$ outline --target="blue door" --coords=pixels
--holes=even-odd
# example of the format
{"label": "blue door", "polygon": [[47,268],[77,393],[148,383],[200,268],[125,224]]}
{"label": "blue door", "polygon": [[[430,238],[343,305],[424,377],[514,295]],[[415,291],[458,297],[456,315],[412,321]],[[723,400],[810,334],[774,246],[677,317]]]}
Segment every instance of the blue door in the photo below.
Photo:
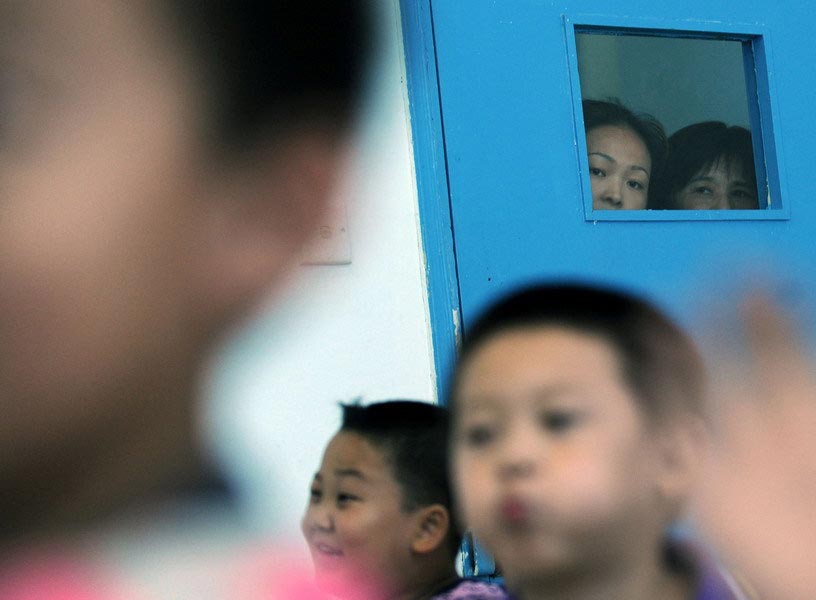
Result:
{"label": "blue door", "polygon": [[[716,281],[724,271],[756,265],[784,270],[808,290],[816,284],[816,244],[811,240],[816,229],[816,139],[816,45],[812,41],[812,12],[807,2],[780,4],[768,1],[685,0],[681,2],[563,0],[557,3],[539,0],[431,0],[427,5],[433,49],[438,78],[439,124],[445,161],[447,182],[459,307],[463,329],[488,302],[523,282],[551,277],[591,279],[645,292],[682,320],[699,285]],[[626,37],[715,41],[738,46],[737,72],[714,73],[714,81],[737,77],[747,104],[733,120],[748,119],[757,156],[760,209],[747,211],[604,211],[592,210],[580,96],[596,82],[584,80],[577,51],[590,35],[606,36],[607,42]],[[628,101],[649,97],[654,105],[673,98],[676,67],[667,62],[661,76],[646,82]],[[451,358],[453,347],[440,347],[438,331],[450,327],[450,312],[441,311],[434,324],[438,368]],[[403,2],[409,69],[411,75],[411,38],[422,25],[416,9]],[[439,220],[449,218],[420,197],[425,232]],[[728,103],[702,82],[694,93],[715,109]],[[692,117],[676,112],[658,115],[669,131]],[[415,144],[422,140],[416,133],[430,122],[414,109]],[[642,58],[660,66],[663,53],[655,51]],[[699,65],[708,64],[707,51],[700,45]],[[619,90],[624,96],[635,84],[623,83]],[[424,147],[416,146],[420,169]],[[453,278],[436,278],[446,286]],[[609,59],[601,50],[598,61]]]}
{"label": "blue door", "polygon": [[[615,3],[581,0],[403,0],[402,8],[422,224],[428,263],[430,305],[440,393],[444,392],[455,350],[455,337],[490,301],[525,282],[556,277],[606,282],[645,293],[682,320],[695,312],[700,286],[713,285],[736,270],[779,270],[795,282],[794,292],[812,296],[816,286],[816,109],[816,46],[813,42],[813,10],[807,2],[689,0],[670,2],[619,0]],[[631,62],[618,60],[618,97],[659,113],[668,133],[696,118],[740,121],[752,131],[760,207],[746,211],[599,211],[592,204],[581,104],[615,60],[615,38],[627,37],[650,43],[676,39],[737,45],[736,63],[694,81],[695,66],[719,62],[702,44],[680,52],[699,62],[679,66],[671,63],[672,50],[641,51],[643,62],[663,67],[660,75],[637,83],[637,71],[626,71]],[[711,86],[739,87],[745,105],[719,116],[716,110],[731,103]],[[581,46],[600,46],[593,65],[582,65]],[[697,96],[707,106],[696,113],[682,113]],[[472,573],[479,562],[474,553],[465,558]]]}

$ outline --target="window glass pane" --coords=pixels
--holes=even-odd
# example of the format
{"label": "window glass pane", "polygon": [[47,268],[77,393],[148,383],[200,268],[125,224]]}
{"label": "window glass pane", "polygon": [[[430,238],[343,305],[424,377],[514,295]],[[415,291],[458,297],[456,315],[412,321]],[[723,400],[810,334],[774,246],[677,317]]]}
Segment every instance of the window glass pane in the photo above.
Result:
{"label": "window glass pane", "polygon": [[760,136],[752,136],[753,116],[758,114],[755,95],[748,96],[753,82],[745,80],[754,68],[750,41],[601,33],[575,33],[583,104],[593,210],[635,209],[662,210],[763,209],[768,207]]}

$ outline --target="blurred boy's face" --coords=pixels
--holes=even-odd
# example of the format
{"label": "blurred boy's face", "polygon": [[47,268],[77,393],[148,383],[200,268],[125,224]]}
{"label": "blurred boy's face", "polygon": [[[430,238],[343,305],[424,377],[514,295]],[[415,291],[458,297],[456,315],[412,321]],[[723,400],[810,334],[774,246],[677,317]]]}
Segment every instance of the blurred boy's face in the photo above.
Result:
{"label": "blurred boy's face", "polygon": [[[157,414],[177,419],[186,408],[191,376],[226,314],[226,288],[238,304],[251,301],[239,277],[253,278],[256,255],[287,265],[295,251],[294,242],[283,251],[267,243],[266,229],[236,230],[227,216],[249,212],[246,189],[256,173],[276,174],[289,154],[274,155],[270,169],[251,169],[240,161],[214,165],[201,145],[206,90],[195,84],[168,27],[143,2],[78,0],[37,2],[3,2],[0,11],[0,341],[0,480],[23,477],[36,461],[51,465],[81,448],[97,457],[100,446],[134,436],[133,427],[148,427]],[[290,206],[306,205],[281,182],[280,189],[264,195],[270,207],[283,205],[274,194],[294,198]],[[298,231],[300,224],[281,218],[281,229]]]}
{"label": "blurred boy's face", "polygon": [[640,552],[657,553],[664,518],[658,504],[656,484],[658,468],[649,429],[621,375],[617,357],[611,346],[598,337],[565,328],[546,326],[505,330],[486,340],[462,366],[456,401],[453,443],[455,485],[465,521],[501,564],[511,586],[522,586],[529,582],[579,574],[588,569],[601,569]]}
{"label": "blurred boy's face", "polygon": [[311,553],[318,581],[324,590],[343,596],[349,593],[349,584],[359,584],[369,587],[393,586],[410,558],[411,537],[414,525],[413,512],[402,511],[402,492],[392,473],[392,469],[382,452],[360,435],[341,431],[331,441],[325,451],[322,462],[311,486],[310,501],[302,522],[302,529]]}
{"label": "blurred boy's face", "polygon": [[150,390],[134,394],[134,388],[151,370],[158,380],[167,370],[184,369],[179,332],[185,317],[181,310],[188,285],[183,271],[191,251],[188,233],[196,184],[191,130],[196,116],[183,81],[127,3],[84,1],[3,4],[0,49],[2,104],[0,131],[0,310],[0,474],[17,460],[36,457],[46,445],[72,444],[101,421],[115,430],[114,411],[130,420],[136,407],[120,404],[133,395],[141,404],[150,403]]}

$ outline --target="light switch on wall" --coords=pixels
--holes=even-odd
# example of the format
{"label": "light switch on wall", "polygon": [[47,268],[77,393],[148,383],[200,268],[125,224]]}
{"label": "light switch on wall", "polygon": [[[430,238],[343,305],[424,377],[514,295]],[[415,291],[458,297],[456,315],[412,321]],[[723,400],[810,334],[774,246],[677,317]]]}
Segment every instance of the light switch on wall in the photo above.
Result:
{"label": "light switch on wall", "polygon": [[318,226],[318,231],[313,235],[314,240],[303,261],[304,265],[345,265],[351,263],[351,252],[346,207],[344,205],[339,207],[326,221]]}

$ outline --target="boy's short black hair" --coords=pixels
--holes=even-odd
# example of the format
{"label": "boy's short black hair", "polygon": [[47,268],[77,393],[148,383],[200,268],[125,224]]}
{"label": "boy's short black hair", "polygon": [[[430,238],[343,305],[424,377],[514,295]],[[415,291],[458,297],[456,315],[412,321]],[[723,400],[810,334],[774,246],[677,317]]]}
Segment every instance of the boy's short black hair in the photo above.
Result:
{"label": "boy's short black hair", "polygon": [[511,294],[490,307],[466,332],[461,349],[459,362],[449,396],[449,409],[455,412],[458,381],[463,367],[476,350],[493,337],[506,331],[550,326],[563,327],[598,336],[611,345],[619,359],[622,374],[645,415],[657,421],[679,413],[701,414],[703,409],[705,372],[700,355],[690,338],[664,314],[646,301],[626,292],[577,283],[554,283],[528,287]]}
{"label": "boy's short black hair", "polygon": [[312,0],[152,0],[160,16],[169,20],[174,36],[181,39],[212,99],[210,106],[211,136],[216,143],[234,148],[247,148],[257,138],[283,127],[297,125],[304,119],[323,119],[335,125],[348,121],[353,114],[371,44],[372,3],[365,0],[344,0],[337,2],[316,2]]}
{"label": "boy's short black hair", "polygon": [[587,135],[592,129],[603,126],[618,126],[627,128],[634,132],[643,142],[650,156],[652,165],[650,178],[654,178],[661,173],[665,165],[668,151],[666,133],[661,123],[650,115],[643,113],[635,113],[616,100],[605,101],[586,99],[582,103],[585,131]]}
{"label": "boy's short black hair", "polygon": [[406,400],[392,400],[363,405],[359,403],[341,404],[343,413],[340,431],[356,433],[381,450],[392,467],[394,477],[401,489],[403,506],[406,511],[434,504],[440,504],[446,507],[451,517],[450,545],[453,552],[457,551],[460,540],[453,508],[448,475],[448,455],[447,434],[449,422],[449,412],[443,407],[425,402]]}
{"label": "boy's short black hair", "polygon": [[673,134],[669,139],[669,153],[666,167],[659,180],[654,196],[654,208],[665,209],[674,209],[681,208],[675,201],[676,194],[683,189],[694,176],[701,172],[705,172],[723,162],[726,170],[740,169],[749,184],[756,192],[756,176],[751,133],[748,129],[738,126],[729,126],[719,121],[707,121],[686,126]]}

